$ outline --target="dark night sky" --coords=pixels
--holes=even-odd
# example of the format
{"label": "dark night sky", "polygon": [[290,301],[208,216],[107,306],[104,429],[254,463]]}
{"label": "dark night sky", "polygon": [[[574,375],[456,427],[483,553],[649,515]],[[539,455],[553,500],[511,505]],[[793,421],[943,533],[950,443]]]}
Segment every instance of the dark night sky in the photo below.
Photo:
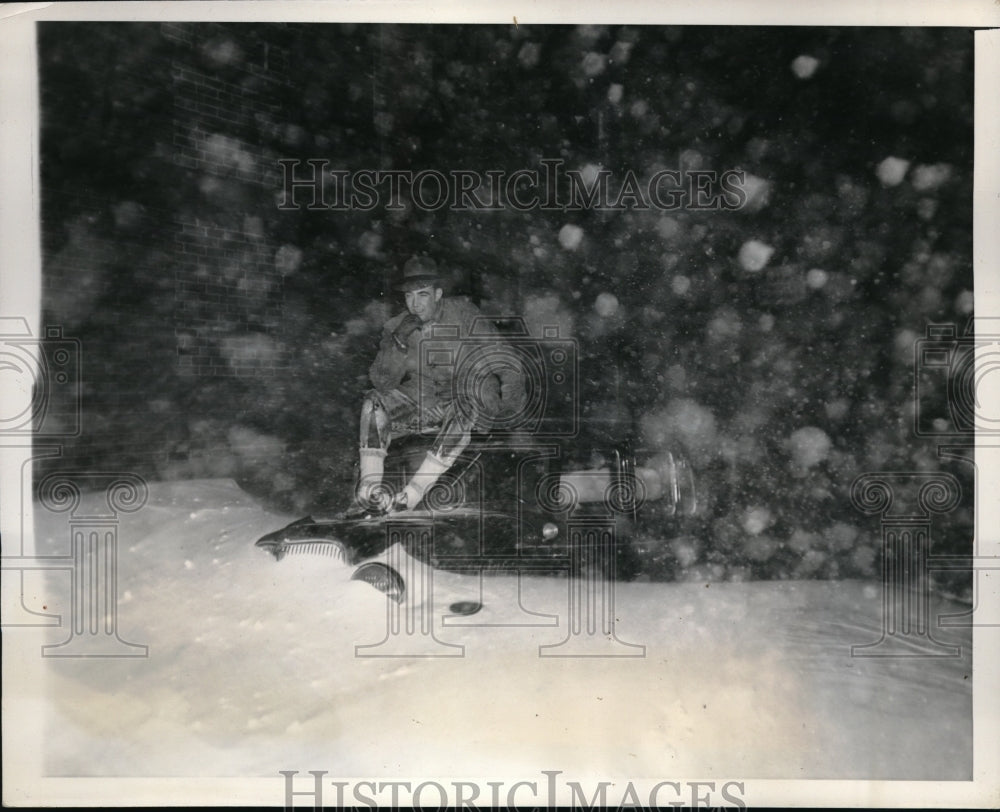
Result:
{"label": "dark night sky", "polygon": [[[864,521],[849,503],[850,483],[864,471],[939,468],[932,442],[913,434],[913,345],[932,321],[964,324],[971,314],[972,32],[967,29],[736,28],[623,26],[192,25],[195,45],[181,45],[156,24],[46,23],[39,28],[41,94],[45,315],[84,341],[85,433],[74,452],[88,465],[114,465],[155,477],[234,476],[254,493],[300,510],[329,501],[351,471],[357,403],[382,318],[399,304],[382,292],[404,259],[427,250],[454,273],[457,288],[490,306],[554,319],[571,328],[582,355],[580,394],[584,415],[615,415],[622,435],[679,449],[693,460],[704,495],[704,512],[684,536],[695,565],[753,577],[868,575],[878,563],[856,538]],[[274,104],[267,115],[243,116],[212,132],[273,158],[324,158],[341,169],[530,170],[543,158],[647,176],[655,167],[745,171],[768,190],[740,211],[391,212],[279,211],[273,188],[177,165],[177,136],[198,114],[178,105],[178,67],[196,70]],[[182,287],[175,224],[185,218],[255,229],[269,257],[284,245],[302,260],[272,294],[278,314],[195,338],[219,353],[269,352],[281,363],[271,375],[197,377],[180,374],[177,360],[185,316],[211,294]],[[971,507],[966,503],[941,536],[958,550],[969,541]],[[253,72],[261,65],[281,79],[277,90]],[[944,409],[940,386],[920,408]],[[747,259],[755,250],[771,251],[762,269]]]}

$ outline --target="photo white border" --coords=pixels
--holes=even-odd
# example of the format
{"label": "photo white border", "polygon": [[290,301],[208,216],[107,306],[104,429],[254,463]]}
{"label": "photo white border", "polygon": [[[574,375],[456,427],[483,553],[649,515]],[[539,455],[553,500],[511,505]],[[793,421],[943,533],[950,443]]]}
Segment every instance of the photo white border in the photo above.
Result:
{"label": "photo white border", "polygon": [[[39,327],[40,267],[37,77],[34,23],[40,20],[390,22],[552,24],[588,22],[647,24],[825,26],[949,26],[994,28],[1000,24],[1000,4],[990,0],[945,3],[907,0],[835,2],[730,2],[711,0],[659,3],[581,1],[460,3],[456,2],[234,2],[194,2],[13,4],[0,6],[0,173],[0,315],[27,317],[34,333]],[[152,779],[46,778],[41,775],[43,672],[37,641],[24,634],[3,633],[3,802],[9,806],[208,805],[282,805],[284,788],[281,776],[256,779]],[[749,806],[856,806],[993,807],[1000,801],[1000,691],[999,627],[974,629],[974,781],[966,782],[746,780],[745,803]],[[976,34],[974,246],[975,315],[1000,317],[1000,227],[1000,30]],[[10,464],[19,451],[0,442],[0,535],[16,541],[24,518],[26,535],[31,536],[31,515],[20,517],[20,465]],[[980,467],[977,494],[978,555],[1000,557],[1000,503],[985,496],[1000,493],[997,469]],[[1000,623],[1000,573],[982,573],[978,618]],[[3,391],[4,408],[15,408],[31,393]],[[508,776],[509,780],[535,780],[537,776]],[[502,780],[505,776],[484,776],[484,780]]]}

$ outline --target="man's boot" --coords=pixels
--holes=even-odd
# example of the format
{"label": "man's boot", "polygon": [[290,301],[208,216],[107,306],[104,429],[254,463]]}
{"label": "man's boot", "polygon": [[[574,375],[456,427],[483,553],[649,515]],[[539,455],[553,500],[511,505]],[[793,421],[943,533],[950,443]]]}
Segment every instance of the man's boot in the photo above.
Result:
{"label": "man's boot", "polygon": [[435,484],[441,475],[450,467],[432,452],[428,452],[420,466],[401,493],[397,496],[395,506],[399,509],[414,509],[419,504],[427,490]]}
{"label": "man's boot", "polygon": [[380,488],[384,472],[384,461],[387,454],[385,449],[363,447],[359,449],[360,475],[356,496],[358,504],[363,507],[373,507],[381,490]]}

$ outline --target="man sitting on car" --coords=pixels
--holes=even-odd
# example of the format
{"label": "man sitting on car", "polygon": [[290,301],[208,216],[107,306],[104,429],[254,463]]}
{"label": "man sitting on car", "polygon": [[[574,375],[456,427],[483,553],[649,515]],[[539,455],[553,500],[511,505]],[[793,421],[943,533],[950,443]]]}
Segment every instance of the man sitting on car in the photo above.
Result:
{"label": "man sitting on car", "polygon": [[[385,323],[379,349],[368,375],[374,388],[363,397],[360,425],[360,479],[354,508],[362,511],[374,508],[380,511],[414,509],[428,490],[468,446],[473,429],[486,430],[501,415],[518,414],[523,409],[525,394],[523,374],[508,362],[490,365],[490,353],[476,352],[477,366],[456,376],[456,364],[463,341],[497,332],[474,305],[464,298],[445,297],[436,263],[429,257],[413,256],[404,264],[402,283],[396,287],[405,294],[406,310]],[[420,466],[403,490],[393,496],[382,485],[385,458],[392,439],[436,430],[434,441]]]}

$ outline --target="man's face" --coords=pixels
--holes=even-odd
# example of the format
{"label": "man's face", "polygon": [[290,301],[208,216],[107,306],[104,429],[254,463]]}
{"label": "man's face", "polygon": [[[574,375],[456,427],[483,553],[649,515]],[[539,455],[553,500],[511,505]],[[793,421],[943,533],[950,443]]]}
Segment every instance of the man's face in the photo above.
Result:
{"label": "man's face", "polygon": [[405,300],[408,311],[420,318],[422,322],[427,322],[433,317],[438,303],[442,297],[443,292],[441,288],[436,288],[432,285],[411,291],[405,291]]}

